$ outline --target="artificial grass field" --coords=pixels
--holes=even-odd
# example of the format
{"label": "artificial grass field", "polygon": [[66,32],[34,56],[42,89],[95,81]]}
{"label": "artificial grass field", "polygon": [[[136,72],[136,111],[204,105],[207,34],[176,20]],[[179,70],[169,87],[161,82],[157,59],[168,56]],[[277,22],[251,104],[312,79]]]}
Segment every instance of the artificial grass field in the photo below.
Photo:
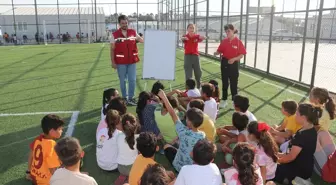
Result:
{"label": "artificial grass field", "polygon": [[[104,172],[97,167],[95,155],[95,147],[96,141],[95,137],[97,125],[100,119],[100,113],[102,101],[102,93],[104,88],[113,87],[119,89],[119,82],[116,71],[111,68],[108,44],[79,44],[68,45],[0,47],[0,115],[0,164],[0,184],[11,185],[31,185],[24,178],[27,167],[28,145],[35,137],[41,133],[40,122],[43,115],[35,115],[15,116],[2,114],[68,111],[80,111],[73,135],[79,139],[86,155],[82,171],[88,172],[100,185],[111,185],[119,174]],[[239,93],[250,98],[251,110],[260,121],[264,121],[270,124],[278,124],[282,121],[281,108],[281,101],[288,99],[293,99],[299,101],[305,101],[306,92],[295,88],[288,84],[283,84],[249,72],[242,69],[239,81]],[[204,82],[214,79],[220,82],[220,69],[217,63],[210,59],[202,58],[203,78]],[[172,82],[172,88],[184,89],[183,52],[177,51],[176,81]],[[220,111],[216,126],[230,125],[232,110],[225,109]],[[143,90],[145,82],[141,80],[142,62],[137,65],[137,85],[136,94]],[[171,169],[164,156],[157,154],[155,159],[169,169]],[[67,113],[59,114],[69,123],[72,113]],[[313,180],[313,184],[325,184],[315,174]],[[129,107],[128,111],[135,113],[135,107]],[[153,82],[149,80],[147,90],[151,88]],[[331,132],[336,133],[336,127],[334,123]],[[217,161],[221,160],[223,156],[217,155]],[[65,133],[68,128],[63,128]],[[169,85],[165,82],[167,89]]]}

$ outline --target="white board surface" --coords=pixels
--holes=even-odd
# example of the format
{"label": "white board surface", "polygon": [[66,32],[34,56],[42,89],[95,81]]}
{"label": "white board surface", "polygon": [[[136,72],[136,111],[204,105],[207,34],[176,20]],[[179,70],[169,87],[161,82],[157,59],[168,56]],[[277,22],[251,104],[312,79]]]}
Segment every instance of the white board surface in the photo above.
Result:
{"label": "white board surface", "polygon": [[142,79],[163,80],[175,80],[175,73],[176,51],[176,31],[151,30],[146,30],[144,37],[144,51],[143,68]]}

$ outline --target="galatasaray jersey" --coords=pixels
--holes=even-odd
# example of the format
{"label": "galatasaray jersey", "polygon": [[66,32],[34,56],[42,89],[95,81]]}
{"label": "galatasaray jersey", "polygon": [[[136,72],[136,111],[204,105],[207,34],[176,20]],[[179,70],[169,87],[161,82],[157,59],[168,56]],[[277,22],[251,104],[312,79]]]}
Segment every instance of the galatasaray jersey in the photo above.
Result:
{"label": "galatasaray jersey", "polygon": [[42,133],[41,135],[36,138],[30,145],[30,149],[32,150],[32,160],[31,171],[31,175],[33,179],[37,185],[47,185],[51,184],[49,182],[52,175],[50,172],[50,169],[59,167],[60,163],[57,155],[54,149],[56,143],[54,140],[50,139],[46,139]]}

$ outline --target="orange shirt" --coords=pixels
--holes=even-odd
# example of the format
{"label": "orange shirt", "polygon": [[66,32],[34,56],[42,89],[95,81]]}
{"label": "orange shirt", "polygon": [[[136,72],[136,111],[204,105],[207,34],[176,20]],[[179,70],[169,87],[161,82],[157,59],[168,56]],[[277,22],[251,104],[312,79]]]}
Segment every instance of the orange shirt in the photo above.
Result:
{"label": "orange shirt", "polygon": [[50,139],[45,139],[43,134],[42,134],[36,138],[30,145],[30,149],[32,150],[32,160],[31,171],[31,175],[37,185],[47,185],[51,184],[49,182],[52,175],[50,172],[50,169],[59,167],[60,163],[57,155],[54,149],[56,143],[54,140]]}
{"label": "orange shirt", "polygon": [[156,164],[156,163],[153,159],[144,157],[140,154],[139,154],[136,159],[131,169],[129,177],[129,184],[132,185],[138,185],[143,174],[146,168],[150,165]]}
{"label": "orange shirt", "polygon": [[222,54],[224,58],[228,59],[228,60],[232,58],[236,57],[242,54],[244,55],[246,54],[246,50],[242,42],[236,37],[231,40],[228,38],[223,39],[218,48],[217,51],[218,52]]}

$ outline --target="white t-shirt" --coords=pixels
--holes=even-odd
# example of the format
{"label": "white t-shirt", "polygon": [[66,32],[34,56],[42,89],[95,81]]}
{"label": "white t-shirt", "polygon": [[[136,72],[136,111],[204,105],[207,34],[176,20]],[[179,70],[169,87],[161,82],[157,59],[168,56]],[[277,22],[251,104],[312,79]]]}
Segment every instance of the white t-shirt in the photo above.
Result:
{"label": "white t-shirt", "polygon": [[188,97],[200,97],[201,95],[199,89],[195,88],[196,89],[191,89],[187,90],[186,94],[187,94]]}
{"label": "white t-shirt", "polygon": [[257,119],[254,115],[254,114],[247,110],[245,113],[245,114],[248,118],[249,119],[249,123],[253,121],[257,121]]}
{"label": "white t-shirt", "polygon": [[201,166],[196,164],[190,165],[186,165],[182,167],[180,172],[176,180],[175,185],[222,185],[222,177],[220,172],[218,168],[215,164],[211,163],[205,166]]}
{"label": "white t-shirt", "polygon": [[135,139],[134,150],[131,149],[125,139],[126,137],[127,136],[123,133],[120,133],[118,136],[117,140],[118,150],[118,155],[117,160],[118,164],[125,165],[132,165],[134,162],[138,154],[138,151],[136,147],[136,138],[140,135],[135,135]]}
{"label": "white t-shirt", "polygon": [[117,160],[118,151],[117,140],[118,135],[122,132],[117,129],[113,132],[112,138],[109,139],[108,132],[108,128],[102,128],[97,132],[96,137],[97,144],[96,153],[97,163],[100,168],[107,171],[111,171],[117,169],[118,165]]}
{"label": "white t-shirt", "polygon": [[215,99],[214,98],[210,98],[210,99],[204,102],[204,113],[207,114],[215,123],[216,119],[218,110],[217,107],[217,103]]}
{"label": "white t-shirt", "polygon": [[94,178],[91,177],[85,174],[83,174],[79,172],[73,172],[68,170],[64,168],[59,168],[61,169],[57,169],[50,179],[50,185],[98,185]]}

